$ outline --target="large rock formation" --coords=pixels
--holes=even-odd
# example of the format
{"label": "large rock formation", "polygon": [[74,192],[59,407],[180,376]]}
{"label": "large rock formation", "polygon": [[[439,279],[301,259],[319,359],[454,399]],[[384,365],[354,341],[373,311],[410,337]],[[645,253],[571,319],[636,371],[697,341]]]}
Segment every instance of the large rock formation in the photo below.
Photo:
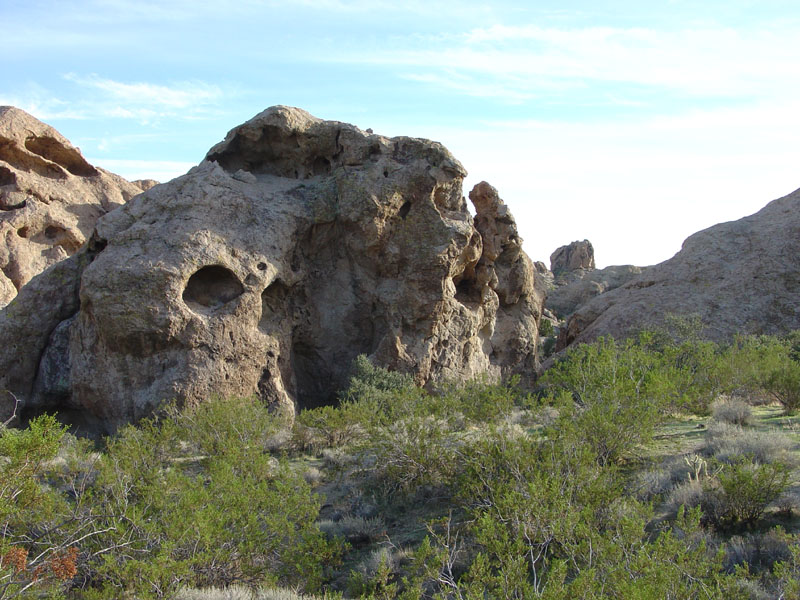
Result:
{"label": "large rock formation", "polygon": [[736,221],[719,224],[690,236],[673,258],[647,269],[623,286],[600,295],[578,309],[561,331],[558,348],[577,342],[590,341],[602,335],[624,337],[647,327],[661,324],[666,314],[699,315],[705,327],[703,335],[714,340],[727,340],[738,332],[777,334],[800,328],[800,190],[770,203],[755,214]]}
{"label": "large rock formation", "polygon": [[594,248],[589,240],[575,241],[567,245],[560,247],[553,252],[550,257],[550,270],[557,276],[561,273],[567,271],[573,271],[581,269],[595,269]]}
{"label": "large rock formation", "polygon": [[0,308],[9,303],[30,279],[50,266],[76,253],[89,237],[98,218],[113,208],[121,205],[143,190],[119,177],[89,164],[75,147],[54,129],[19,109],[4,106],[0,108]]}
{"label": "large rock formation", "polygon": [[480,183],[471,194],[478,215],[473,219],[462,196],[463,167],[439,143],[404,137],[388,139],[339,122],[322,121],[296,108],[273,107],[231,131],[224,141],[210,150],[205,161],[184,176],[151,189],[101,219],[87,249],[33,280],[0,316],[0,385],[24,400],[26,411],[54,408],[96,418],[108,426],[137,419],[172,397],[192,404],[214,395],[256,395],[278,407],[311,406],[330,401],[345,382],[354,356],[364,352],[380,365],[414,374],[420,383],[479,375],[534,374],[542,291],[535,286],[532,264],[522,251],[514,222],[493,187]]}

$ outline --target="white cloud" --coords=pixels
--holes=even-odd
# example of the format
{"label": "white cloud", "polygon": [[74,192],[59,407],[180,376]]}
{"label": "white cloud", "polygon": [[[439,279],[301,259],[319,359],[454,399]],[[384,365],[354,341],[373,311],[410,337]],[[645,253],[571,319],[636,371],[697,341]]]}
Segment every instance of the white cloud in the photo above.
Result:
{"label": "white cloud", "polygon": [[103,116],[115,118],[136,119],[145,122],[162,117],[188,118],[205,112],[219,103],[224,95],[220,87],[199,81],[176,82],[170,85],[163,85],[145,82],[123,82],[101,77],[95,74],[84,76],[70,73],[64,75],[64,79],[95,92],[91,108],[95,112],[100,111]]}
{"label": "white cloud", "polygon": [[750,31],[721,27],[711,27],[666,31],[643,28],[590,27],[566,29],[528,25],[513,26],[501,25],[474,29],[463,34],[423,39],[397,47],[390,45],[367,56],[333,56],[331,60],[366,62],[413,69],[412,79],[439,83],[483,95],[494,86],[499,98],[511,91],[517,96],[525,97],[599,83],[648,87],[688,96],[721,97],[760,97],[800,90],[800,47],[797,27],[790,24]]}

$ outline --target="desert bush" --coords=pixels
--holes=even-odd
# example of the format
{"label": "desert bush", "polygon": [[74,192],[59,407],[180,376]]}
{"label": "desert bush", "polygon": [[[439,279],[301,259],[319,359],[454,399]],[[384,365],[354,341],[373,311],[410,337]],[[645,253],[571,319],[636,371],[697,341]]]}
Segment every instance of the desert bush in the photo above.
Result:
{"label": "desert bush", "polygon": [[767,392],[784,407],[786,414],[794,414],[800,407],[800,363],[786,357],[780,364],[775,366],[766,373],[764,377],[764,386]]}
{"label": "desert bush", "polygon": [[256,600],[256,593],[251,589],[244,586],[234,585],[226,588],[208,588],[200,589],[184,588],[180,589],[174,597],[174,600]]}
{"label": "desert bush", "polygon": [[734,425],[745,426],[752,424],[752,410],[749,404],[740,399],[723,396],[714,401],[711,406],[712,416],[715,421],[722,422]]}
{"label": "desert bush", "polygon": [[789,560],[791,556],[788,537],[778,528],[765,532],[747,533],[743,535],[734,535],[724,544],[725,557],[724,566],[727,571],[733,573],[737,567],[747,565],[749,570],[753,572],[770,571],[776,562]]}
{"label": "desert bush", "polygon": [[673,514],[677,514],[682,507],[688,510],[702,506],[705,499],[704,483],[696,479],[691,479],[675,486],[668,494],[665,507]]}
{"label": "desert bush", "polygon": [[[581,344],[543,375],[540,382],[556,398],[553,402],[562,413],[554,428],[561,435],[570,435],[576,443],[589,444],[601,464],[622,461],[652,437],[655,427],[663,418],[666,398],[671,394],[668,381],[658,372],[656,357],[635,341],[618,344],[612,339],[602,339],[593,345]],[[574,402],[574,410],[568,400],[570,396]]]}
{"label": "desert bush", "polygon": [[770,504],[779,498],[787,488],[789,483],[789,470],[779,462],[762,464],[743,457],[732,463],[724,465],[715,478],[704,481],[704,491],[703,510],[708,519],[717,526],[726,527],[752,523],[759,519]]}
{"label": "desert bush", "polygon": [[[650,500],[657,496],[665,497],[681,484],[689,480],[695,471],[684,456],[677,456],[666,459],[661,463],[652,467],[638,471],[632,478],[628,487],[639,500],[645,501]],[[677,512],[677,505],[674,510]]]}
{"label": "desert bush", "polygon": [[[76,536],[77,527],[72,525],[69,507],[55,489],[46,483],[57,461],[59,466],[67,460],[55,461],[65,435],[65,428],[48,414],[32,419],[25,429],[9,429],[0,423],[0,599],[64,594],[77,574],[79,555],[78,542],[94,533],[91,521],[80,523],[85,530]],[[67,525],[58,526],[65,520]]]}
{"label": "desert bush", "polygon": [[329,536],[336,538],[342,538],[355,545],[362,545],[368,543],[377,541],[385,537],[386,533],[386,525],[382,518],[378,517],[367,518],[358,516],[347,515],[338,520],[325,520],[318,522],[319,529]]}
{"label": "desert bush", "polygon": [[[289,589],[281,588],[265,588],[253,589],[243,586],[234,585],[226,588],[207,588],[201,589],[183,588],[174,596],[174,600],[318,600],[317,596],[304,595]],[[332,600],[341,596],[325,595],[325,600]]]}
{"label": "desert bush", "polygon": [[766,432],[753,430],[722,422],[712,422],[707,428],[704,444],[702,451],[706,456],[714,457],[717,461],[725,463],[733,462],[742,457],[748,456],[758,463],[767,464],[777,462],[792,464],[793,460],[791,452],[796,445],[789,437],[779,431],[770,431]]}

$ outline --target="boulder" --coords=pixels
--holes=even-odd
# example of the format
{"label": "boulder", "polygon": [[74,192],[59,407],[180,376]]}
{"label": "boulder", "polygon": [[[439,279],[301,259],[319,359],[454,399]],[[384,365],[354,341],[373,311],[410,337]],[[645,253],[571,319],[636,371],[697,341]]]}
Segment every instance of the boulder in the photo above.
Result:
{"label": "boulder", "polygon": [[120,205],[143,190],[118,176],[91,165],[82,156],[79,150],[54,129],[21,110],[4,105],[0,110],[0,308],[8,304],[30,279],[50,266],[76,253],[89,237],[98,218]]}
{"label": "boulder", "polygon": [[[383,367],[413,374],[420,384],[485,375],[499,377],[518,373],[531,378],[537,366],[537,330],[543,296],[508,209],[491,186],[482,182],[470,194],[478,215],[471,217],[460,189],[466,170],[441,144],[421,139],[373,135],[348,124],[320,120],[297,108],[272,107],[232,131],[208,153],[203,162],[183,176],[150,189],[99,220],[91,243],[62,267],[45,272],[23,288],[13,310],[0,311],[0,384],[22,398],[27,411],[65,407],[102,422],[107,429],[144,417],[167,399],[194,404],[212,396],[252,395],[287,411],[331,402],[346,383],[353,358],[362,353]],[[59,300],[49,307],[42,299],[48,295]]]}
{"label": "boulder", "polygon": [[719,224],[690,236],[673,258],[647,269],[622,286],[598,296],[575,311],[560,333],[558,348],[562,349],[571,343],[592,341],[600,336],[609,335],[619,338],[632,335],[642,329],[663,324],[666,315],[699,315],[704,327],[701,335],[716,341],[728,340],[738,333],[755,334],[780,334],[800,328],[800,189],[772,202],[755,214],[736,221]]}
{"label": "boulder", "polygon": [[568,271],[574,271],[580,269],[595,269],[594,248],[589,240],[575,241],[565,246],[561,246],[552,253],[550,257],[550,269],[553,274],[557,276],[563,272]]}

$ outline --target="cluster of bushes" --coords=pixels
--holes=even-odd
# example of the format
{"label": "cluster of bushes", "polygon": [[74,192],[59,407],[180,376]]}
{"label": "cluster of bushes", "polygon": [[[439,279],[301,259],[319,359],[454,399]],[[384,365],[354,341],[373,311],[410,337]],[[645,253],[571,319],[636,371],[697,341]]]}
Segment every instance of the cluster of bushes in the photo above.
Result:
{"label": "cluster of bushes", "polygon": [[315,526],[320,503],[300,474],[270,452],[276,432],[287,425],[251,400],[215,400],[189,410],[166,409],[163,415],[123,429],[98,453],[86,441],[73,438],[50,415],[34,419],[26,429],[0,431],[0,599],[22,597],[28,592],[62,594],[68,591],[81,598],[172,597],[181,586],[202,587],[209,586],[283,584],[314,591],[325,581],[325,568],[335,565],[342,548],[335,540],[330,540]]}
{"label": "cluster of bushes", "polygon": [[[38,417],[24,429],[0,429],[0,599],[47,595],[87,598],[300,598],[307,594],[369,598],[718,598],[800,597],[800,555],[797,538],[764,525],[765,510],[779,501],[792,481],[794,446],[789,440],[754,429],[751,405],[742,398],[778,401],[788,414],[800,407],[793,384],[800,358],[798,339],[742,338],[726,346],[649,331],[626,343],[608,339],[574,348],[541,378],[536,393],[521,392],[513,382],[479,381],[424,391],[408,376],[376,368],[362,356],[338,405],[302,411],[291,424],[251,399],[213,399],[197,407],[167,407],[158,416],[122,430],[99,450],[67,433],[52,416]],[[686,411],[713,416],[696,451],[646,473],[641,467],[647,448],[663,421]],[[348,486],[351,510],[325,511],[312,486],[329,491]],[[399,538],[397,522],[417,518]],[[319,457],[313,470],[306,469],[308,455]]]}

